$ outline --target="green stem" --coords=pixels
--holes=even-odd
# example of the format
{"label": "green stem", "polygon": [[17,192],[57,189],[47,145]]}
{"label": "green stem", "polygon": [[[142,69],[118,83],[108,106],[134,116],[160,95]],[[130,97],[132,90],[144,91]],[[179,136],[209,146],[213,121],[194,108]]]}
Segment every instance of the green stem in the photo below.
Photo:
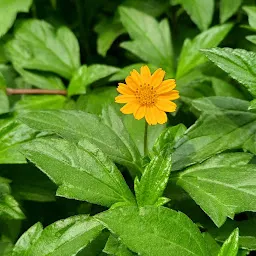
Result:
{"label": "green stem", "polygon": [[148,153],[148,124],[146,120],[145,119],[145,123],[144,136],[144,155],[145,157]]}

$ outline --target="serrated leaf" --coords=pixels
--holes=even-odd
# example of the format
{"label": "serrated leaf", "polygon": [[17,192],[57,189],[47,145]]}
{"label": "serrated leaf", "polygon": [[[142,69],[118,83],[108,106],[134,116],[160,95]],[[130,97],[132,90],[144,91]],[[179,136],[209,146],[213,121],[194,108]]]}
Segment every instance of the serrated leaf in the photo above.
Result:
{"label": "serrated leaf", "polygon": [[177,0],[176,3],[182,4],[182,5],[191,18],[193,22],[197,25],[200,30],[206,30],[210,25],[212,21],[214,10],[214,0]]}
{"label": "serrated leaf", "polygon": [[20,12],[28,12],[31,5],[33,1],[31,0],[18,0],[20,1],[12,0],[2,0],[0,3],[0,22],[1,26],[0,31],[0,37],[4,35],[7,32],[14,22],[16,18],[17,13]]}
{"label": "serrated leaf", "polygon": [[195,124],[190,127],[182,138],[176,143],[173,155],[173,170],[180,170],[186,166],[200,162],[216,154],[224,151],[230,149],[244,148],[254,153],[256,149],[254,146],[255,139],[254,137],[256,129],[256,114],[249,111],[248,112],[249,102],[235,98],[221,97],[209,97],[205,98],[197,99],[193,101],[193,106],[202,113],[200,117]]}
{"label": "serrated leaf", "polygon": [[136,55],[143,60],[150,63],[162,68],[172,75],[174,74],[173,53],[172,47],[171,36],[169,25],[167,20],[164,20],[159,23],[151,16],[147,14],[132,8],[120,7],[119,10],[121,21],[125,28],[129,34],[133,41],[123,42],[120,46],[130,51]]}
{"label": "serrated leaf", "polygon": [[179,59],[177,70],[176,78],[179,79],[191,70],[197,66],[202,64],[206,62],[207,60],[200,51],[201,49],[214,47],[218,45],[225,37],[232,28],[232,24],[226,24],[222,25],[215,26],[207,30],[196,36],[193,40],[187,39],[184,42],[181,53]]}
{"label": "serrated leaf", "polygon": [[24,219],[25,217],[22,211],[19,206],[18,202],[15,200],[11,194],[10,186],[9,185],[10,181],[1,177],[0,178],[0,214],[1,218],[8,219]]}
{"label": "serrated leaf", "polygon": [[68,95],[70,96],[78,94],[85,94],[86,92],[87,87],[94,82],[110,75],[118,71],[119,69],[115,67],[104,65],[99,64],[95,64],[88,67],[85,65],[81,66],[74,74],[72,78],[68,87]]}
{"label": "serrated leaf", "polygon": [[218,256],[237,256],[238,251],[239,247],[239,230],[237,229],[235,229],[229,237],[224,243],[221,248],[219,253]]}
{"label": "serrated leaf", "polygon": [[[160,152],[160,153],[153,157],[149,164],[148,164],[141,177],[140,182],[138,179],[135,183],[135,188],[136,198],[138,206],[159,205],[159,199],[162,195],[165,189],[168,182],[171,169],[171,165],[172,161],[171,157],[172,153],[172,148],[167,147]],[[165,202],[166,200],[162,201]]]}
{"label": "serrated leaf", "polygon": [[253,28],[256,28],[256,7],[254,6],[244,6],[243,9],[247,14],[248,16],[249,25]]}
{"label": "serrated leaf", "polygon": [[173,256],[182,255],[193,256],[198,255],[202,256],[209,255],[204,241],[196,225],[184,214],[167,208],[150,206],[139,208],[132,206],[127,206],[125,207],[118,207],[99,214],[94,217],[104,224],[113,233],[131,250],[141,255],[156,256]]}
{"label": "serrated leaf", "polygon": [[[51,111],[32,111],[19,117],[21,121],[33,128],[42,131],[53,132],[69,140],[77,142],[85,138],[97,146],[113,160],[119,163],[133,168],[136,170],[141,170],[140,164],[140,156],[132,141],[129,142],[129,147],[119,138],[120,134],[116,134],[112,129],[102,122],[98,116],[80,111],[75,111],[53,110]],[[120,123],[120,119],[117,119],[116,123]],[[134,149],[130,151],[132,147]]]}
{"label": "serrated leaf", "polygon": [[119,113],[117,113],[113,107],[109,106],[103,109],[102,114],[102,119],[104,123],[105,124],[116,134],[117,134],[131,154],[133,159],[136,159],[136,163],[140,161],[140,154],[136,145],[131,138],[131,137],[126,128],[121,118]]}
{"label": "serrated leaf", "polygon": [[223,23],[227,20],[238,11],[239,8],[243,1],[241,0],[221,0],[220,3],[220,22]]}
{"label": "serrated leaf", "polygon": [[173,149],[174,146],[177,142],[184,134],[187,129],[184,124],[178,124],[178,125],[166,128],[160,135],[157,139],[154,145],[153,150],[154,154],[158,154],[167,146],[171,149]]}
{"label": "serrated leaf", "polygon": [[202,51],[206,56],[208,58],[213,62],[220,68],[229,74],[233,78],[245,86],[249,91],[252,95],[256,96],[256,71],[255,67],[256,59],[256,53],[248,51],[241,49],[219,48],[214,48],[212,49],[206,49]]}
{"label": "serrated leaf", "polygon": [[61,27],[56,30],[49,24],[43,21],[33,19],[31,20],[26,20],[19,25],[14,34],[14,38],[7,43],[6,48],[8,56],[15,66],[25,69],[30,69],[42,71],[47,71],[55,73],[67,79],[71,78],[74,72],[80,65],[80,58],[78,41],[72,32],[66,27]]}
{"label": "serrated leaf", "polygon": [[19,145],[32,139],[36,137],[39,133],[33,130],[27,126],[18,122],[15,118],[11,117],[3,119],[0,119],[0,163],[2,164],[19,163],[26,163],[26,159],[25,158],[19,151]]}
{"label": "serrated leaf", "polygon": [[219,228],[225,222],[227,217],[234,218],[235,213],[238,213],[246,211],[256,211],[256,202],[255,179],[256,181],[255,172],[255,165],[247,163],[251,160],[252,155],[245,153],[224,153],[213,157],[200,164],[188,168],[183,172],[179,176],[177,184],[183,188],[209,216]]}
{"label": "serrated leaf", "polygon": [[48,138],[35,140],[22,146],[24,155],[48,176],[52,181],[58,185],[57,195],[69,198],[73,198],[78,200],[82,200],[106,206],[110,206],[115,203],[120,202],[133,203],[134,199],[132,194],[118,170],[115,166],[98,148],[86,141],[80,143],[81,147],[76,146],[74,143],[59,139],[50,139]]}
{"label": "serrated leaf", "polygon": [[14,252],[12,256],[32,256],[36,255],[45,256],[65,256],[76,255],[81,249],[85,247],[94,239],[100,234],[103,228],[99,223],[89,217],[90,216],[81,215],[79,216],[75,216],[62,220],[56,222],[50,225],[43,230],[41,224],[39,223],[36,224],[23,234],[17,242],[14,248]]}

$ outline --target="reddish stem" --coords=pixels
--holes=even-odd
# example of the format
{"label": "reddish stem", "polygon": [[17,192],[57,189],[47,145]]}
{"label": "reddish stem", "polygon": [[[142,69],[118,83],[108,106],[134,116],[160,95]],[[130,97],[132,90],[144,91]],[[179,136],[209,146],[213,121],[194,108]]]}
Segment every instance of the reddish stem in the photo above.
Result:
{"label": "reddish stem", "polygon": [[53,95],[67,95],[67,91],[65,90],[57,90],[39,89],[20,89],[6,88],[6,91],[7,95],[11,95],[26,94],[34,94],[38,95],[42,94]]}

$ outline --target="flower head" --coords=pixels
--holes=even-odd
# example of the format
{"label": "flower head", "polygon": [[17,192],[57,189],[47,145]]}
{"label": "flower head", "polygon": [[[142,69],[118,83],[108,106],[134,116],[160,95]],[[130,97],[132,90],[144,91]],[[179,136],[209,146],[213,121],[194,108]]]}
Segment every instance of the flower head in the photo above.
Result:
{"label": "flower head", "polygon": [[130,74],[125,80],[126,84],[120,82],[117,91],[121,94],[115,98],[115,102],[120,103],[126,103],[126,105],[121,108],[120,111],[125,114],[133,114],[136,119],[142,119],[144,116],[148,124],[153,125],[158,124],[156,123],[162,124],[167,122],[167,116],[165,112],[175,112],[177,105],[171,101],[179,98],[179,93],[177,90],[173,90],[176,86],[175,79],[168,79],[164,81],[165,72],[161,68],[157,69],[151,76],[148,66],[142,66],[140,74],[134,69]]}

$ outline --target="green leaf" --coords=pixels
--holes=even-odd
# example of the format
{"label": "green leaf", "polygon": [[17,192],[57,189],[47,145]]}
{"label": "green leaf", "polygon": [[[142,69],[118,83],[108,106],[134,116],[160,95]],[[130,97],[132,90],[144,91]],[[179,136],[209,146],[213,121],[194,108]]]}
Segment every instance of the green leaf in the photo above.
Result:
{"label": "green leaf", "polygon": [[3,41],[0,41],[0,64],[3,63],[9,62],[7,61],[9,60],[7,60],[4,48],[4,44]]}
{"label": "green leaf", "polygon": [[169,0],[150,0],[144,1],[130,0],[126,0],[121,4],[124,6],[131,7],[140,11],[142,11],[148,14],[149,15],[156,17],[159,16],[165,12],[169,5]]}
{"label": "green leaf", "polygon": [[43,227],[41,223],[38,222],[28,229],[19,239],[16,243],[14,248],[13,249],[12,256],[18,256],[25,255],[27,256],[30,248],[33,244],[35,244],[41,235],[43,231]]}
{"label": "green leaf", "polygon": [[117,94],[116,88],[111,86],[112,87],[104,87],[96,88],[90,91],[85,95],[81,95],[78,99],[76,103],[76,109],[85,111],[86,112],[94,114],[99,115],[102,113],[102,109],[107,106],[113,104],[113,102],[118,93]]}
{"label": "green leaf", "polygon": [[42,74],[29,71],[23,69],[18,67],[16,67],[17,72],[21,75],[25,82],[26,82],[29,84],[41,89],[65,89],[65,87],[62,81],[59,77],[45,73],[42,72]]}
{"label": "green leaf", "polygon": [[10,118],[0,119],[0,162],[1,164],[6,163],[4,164],[17,163],[26,163],[26,159],[25,158],[19,151],[19,145],[32,139],[36,137],[39,133],[33,130],[27,126],[23,124],[17,122],[14,117],[8,117]]}
{"label": "green leaf", "polygon": [[16,18],[17,13],[20,12],[29,12],[30,7],[33,1],[31,0],[18,0],[20,1],[12,0],[2,0],[0,4],[0,22],[1,26],[0,31],[0,37],[4,35],[9,29],[13,24]]}
{"label": "green leaf", "polygon": [[232,97],[241,99],[245,99],[244,95],[236,88],[236,86],[218,78],[214,77],[211,78],[212,82],[212,86],[214,91],[216,95],[217,96],[221,96]]}
{"label": "green leaf", "polygon": [[251,43],[256,44],[256,35],[248,35],[250,36],[246,36],[246,39],[251,42]]}
{"label": "green leaf", "polygon": [[74,74],[70,82],[68,89],[68,95],[70,96],[78,94],[85,94],[86,92],[87,87],[94,82],[98,80],[108,76],[118,71],[119,69],[115,67],[104,65],[99,64],[95,64],[88,67],[85,65],[81,66]]}
{"label": "green leaf", "polygon": [[8,96],[6,94],[6,81],[4,77],[0,71],[0,115],[4,113],[10,112],[9,111],[9,103]]}
{"label": "green leaf", "polygon": [[178,125],[166,128],[160,135],[157,139],[156,143],[154,144],[153,151],[156,155],[160,153],[164,148],[168,146],[171,150],[177,142],[184,134],[187,129],[183,124],[178,124]]}
{"label": "green leaf", "polygon": [[22,99],[17,102],[14,107],[14,110],[18,111],[23,110],[27,110],[46,109],[59,109],[63,108],[65,101],[66,103],[66,99],[64,96],[58,95],[38,95],[36,96],[23,96]]}
{"label": "green leaf", "polygon": [[214,0],[178,0],[177,3],[182,4],[182,5],[193,21],[201,31],[206,30],[210,25],[212,21],[214,10]]}
{"label": "green leaf", "polygon": [[209,252],[211,253],[210,256],[218,256],[218,253],[220,249],[220,246],[219,245],[212,236],[208,233],[205,232],[202,234],[207,245],[208,249]]}
{"label": "green leaf", "polygon": [[74,72],[80,65],[80,58],[78,41],[72,32],[66,27],[62,27],[56,30],[49,24],[43,21],[33,19],[22,22],[17,28],[14,34],[15,38],[9,41],[6,46],[8,56],[15,66],[25,69],[30,69],[42,71],[47,71],[55,73],[67,79],[71,78]]}
{"label": "green leaf", "polygon": [[248,110],[255,110],[256,108],[256,99],[255,99],[251,101],[249,106]]}
{"label": "green leaf", "polygon": [[131,250],[141,255],[160,256],[173,256],[182,255],[193,256],[197,255],[203,256],[208,255],[205,243],[196,225],[184,214],[167,208],[161,207],[150,206],[139,208],[132,206],[127,206],[125,207],[118,207],[96,215],[95,218],[102,222],[111,232],[118,236],[121,241]]}
{"label": "green leaf", "polygon": [[9,185],[10,181],[1,177],[0,178],[0,215],[2,218],[13,219],[24,219],[25,217],[22,211],[19,206],[18,202],[15,200],[11,194],[10,187]]}
{"label": "green leaf", "polygon": [[237,256],[238,251],[239,247],[239,230],[237,229],[235,229],[230,236],[224,243],[221,248],[219,253],[218,256]]}
{"label": "green leaf", "polygon": [[253,28],[256,28],[256,7],[254,6],[244,6],[243,9],[247,14],[248,16],[249,25]]}
{"label": "green leaf", "polygon": [[75,216],[62,220],[56,222],[50,225],[43,230],[42,226],[39,222],[33,226],[21,236],[14,247],[13,256],[32,256],[36,255],[45,256],[65,256],[76,255],[81,249],[85,247],[94,239],[100,234],[103,228],[99,223],[89,217],[90,216],[81,215],[79,216]]}
{"label": "green leaf", "polygon": [[134,254],[124,245],[116,238],[112,235],[110,235],[108,240],[103,251],[104,252],[111,255],[118,256],[133,256]]}
{"label": "green leaf", "polygon": [[237,221],[227,220],[223,226],[219,228],[215,226],[209,228],[209,231],[214,238],[219,242],[224,243],[226,239],[230,236],[230,234],[234,229],[239,228],[239,244],[241,248],[243,248],[254,251],[256,250],[256,236],[255,234],[256,222],[255,218],[251,218],[247,220]]}
{"label": "green leaf", "polygon": [[12,250],[13,246],[11,242],[9,241],[0,241],[0,255],[3,256],[11,256],[12,254]]}
{"label": "green leaf", "polygon": [[201,112],[203,112],[195,124],[190,127],[182,138],[176,143],[173,155],[173,170],[180,170],[186,166],[200,162],[216,154],[224,151],[230,149],[244,148],[249,150],[254,153],[256,149],[254,145],[255,140],[254,136],[256,131],[256,114],[248,111],[249,102],[234,98],[222,97],[209,97],[193,100],[193,106]]}
{"label": "green leaf", "polygon": [[223,23],[227,20],[238,11],[239,8],[242,3],[242,0],[221,0],[220,3],[220,22]]}
{"label": "green leaf", "polygon": [[94,29],[98,35],[97,42],[97,52],[104,57],[106,56],[107,52],[110,48],[113,43],[119,36],[125,32],[125,31],[120,21],[113,19],[109,18],[111,19],[104,18],[96,25]]}
{"label": "green leaf", "polygon": [[173,52],[172,48],[171,35],[169,25],[166,19],[159,23],[151,16],[135,9],[131,8],[124,7],[120,7],[119,10],[121,21],[129,34],[133,41],[123,42],[120,46],[130,51],[136,55],[143,60],[150,63],[162,68],[172,75],[174,75]]}
{"label": "green leaf", "polygon": [[225,37],[232,28],[232,24],[225,24],[223,25],[215,26],[207,30],[196,36],[193,40],[187,39],[184,42],[181,53],[179,59],[177,70],[176,78],[179,79],[191,70],[201,64],[205,63],[207,60],[200,51],[201,49],[205,48],[209,48],[217,46]]}
{"label": "green leaf", "polygon": [[48,138],[35,140],[24,145],[22,147],[24,155],[48,176],[52,181],[58,185],[57,195],[69,198],[72,198],[106,206],[110,206],[115,203],[120,202],[133,203],[134,199],[132,194],[126,184],[123,178],[115,166],[98,148],[86,141],[80,143],[81,147],[77,147],[74,143],[59,139],[50,139]]}
{"label": "green leaf", "polygon": [[183,172],[179,176],[177,184],[183,188],[204,211],[219,228],[225,222],[227,217],[229,217],[233,219],[235,214],[246,211],[256,211],[256,199],[255,182],[256,178],[255,169],[255,165],[247,163],[251,160],[252,155],[245,153],[224,153],[213,157],[200,164],[188,168]]}
{"label": "green leaf", "polygon": [[136,145],[131,138],[131,137],[126,128],[119,114],[120,113],[117,113],[113,107],[109,106],[103,109],[102,114],[102,119],[105,124],[116,134],[117,134],[131,154],[133,159],[135,159],[135,162],[139,163],[140,161],[140,154]]}
{"label": "green leaf", "polygon": [[256,96],[256,71],[255,67],[256,59],[256,53],[248,51],[241,49],[219,48],[215,48],[209,49],[202,50],[205,55],[220,68],[229,74],[233,78],[245,86],[249,91],[252,95]]}
{"label": "green leaf", "polygon": [[[135,188],[136,198],[138,206],[156,205],[158,203],[158,199],[162,196],[168,182],[170,173],[171,169],[172,158],[171,160],[172,149],[168,147],[164,148],[159,154],[153,157],[153,158],[147,166],[142,175],[141,179],[136,178],[135,183]],[[166,203],[166,199],[162,202]]]}
{"label": "green leaf", "polygon": [[[7,113],[9,112],[9,103],[8,96],[7,96],[5,91],[0,89],[0,114]],[[0,75],[1,76],[1,73]],[[1,77],[0,78],[1,80]]]}
{"label": "green leaf", "polygon": [[[69,140],[77,142],[84,138],[88,139],[92,143],[96,145],[113,160],[119,163],[136,169],[137,170],[141,170],[140,155],[137,149],[131,139],[128,143],[124,143],[120,138],[121,134],[118,134],[107,125],[103,123],[98,116],[80,111],[56,110],[57,111],[32,111],[19,117],[21,121],[30,126],[31,128],[42,131],[53,132]],[[122,121],[117,115],[113,114],[114,116],[110,119],[116,118],[115,122],[121,125]],[[127,138],[127,132],[124,128],[122,131]]]}
{"label": "green leaf", "polygon": [[95,238],[88,246],[80,251],[79,252],[76,256],[106,256],[106,254],[102,252],[107,241],[109,236],[110,235],[108,230],[103,230],[100,235]]}

